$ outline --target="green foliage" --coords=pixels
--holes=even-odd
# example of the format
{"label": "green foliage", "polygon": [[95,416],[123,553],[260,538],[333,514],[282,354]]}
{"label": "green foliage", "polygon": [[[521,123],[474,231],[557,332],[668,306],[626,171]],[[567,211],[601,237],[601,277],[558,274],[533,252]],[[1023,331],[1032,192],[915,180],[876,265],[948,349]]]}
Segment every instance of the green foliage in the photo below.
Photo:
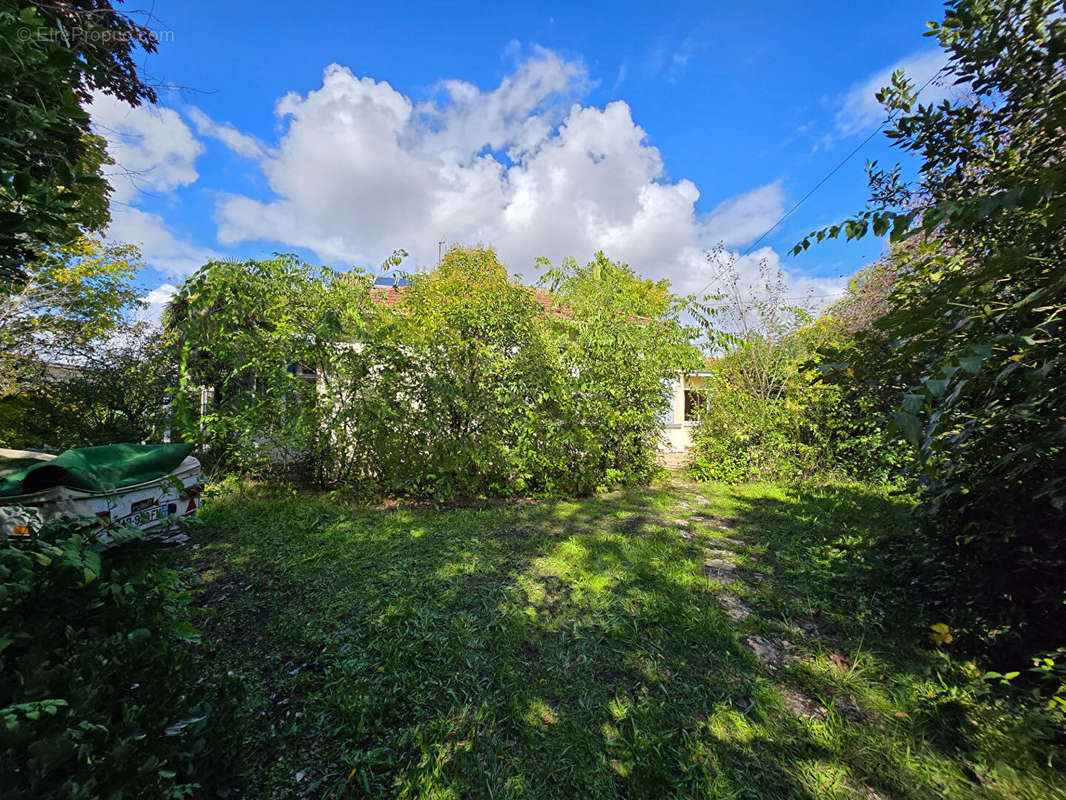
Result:
{"label": "green foliage", "polygon": [[76,370],[39,364],[34,372],[23,375],[16,390],[0,397],[0,440],[8,447],[58,452],[69,448],[124,442],[161,442],[169,424],[169,391],[176,381],[176,365],[158,330],[142,322],[122,325],[113,337],[88,346],[78,359]]}
{"label": "green foliage", "polygon": [[106,244],[96,238],[82,237],[68,245],[54,249],[24,267],[22,282],[0,284],[4,299],[0,306],[0,393],[12,392],[28,375],[39,371],[42,362],[75,363],[103,340],[115,334],[138,301],[138,292],[133,283],[134,276],[143,265],[138,249],[132,245]]}
{"label": "green foliage", "polygon": [[995,645],[1004,659],[1022,664],[1030,652],[1061,646],[1066,595],[1066,538],[1066,397],[1061,390],[1066,377],[1063,321],[1066,315],[1066,193],[1064,189],[1066,24],[1059,4],[1047,0],[958,1],[949,4],[943,22],[929,27],[949,56],[945,78],[968,88],[963,96],[934,106],[917,104],[915,87],[899,74],[880,95],[894,122],[888,133],[897,146],[922,158],[917,183],[903,183],[899,171],[872,171],[873,200],[865,213],[845,224],[849,236],[892,229],[894,282],[888,312],[876,323],[887,341],[882,364],[866,366],[892,383],[905,376],[908,386],[892,416],[898,429],[914,447],[919,460],[927,529],[939,544],[939,555],[918,565],[934,602],[965,620],[971,636]]}
{"label": "green foliage", "polygon": [[831,473],[885,484],[905,462],[878,402],[878,395],[850,369],[845,369],[847,356],[856,347],[845,322],[831,313],[815,321],[807,308],[786,297],[787,288],[782,276],[769,274],[764,263],[759,283],[748,287],[741,278],[734,259],[719,261],[721,293],[696,304],[712,347],[721,355],[708,365],[694,437],[694,450],[691,471],[695,479],[731,482],[792,479]]}
{"label": "green foliage", "polygon": [[[176,397],[186,438],[198,437],[222,465],[250,473],[293,468],[318,485],[352,487],[364,493],[442,498],[590,491],[609,484],[647,480],[654,471],[660,413],[666,400],[662,382],[694,356],[667,285],[649,282],[600,256],[586,268],[569,262],[547,273],[555,293],[550,296],[511,281],[491,248],[453,248],[434,272],[412,275],[402,291],[386,295],[363,276],[316,269],[285,255],[268,262],[210,263],[182,286],[166,322],[182,358],[182,383]],[[213,386],[214,402],[200,415],[198,386]]]}
{"label": "green foliage", "polygon": [[16,1],[0,9],[0,161],[0,284],[22,276],[25,263],[39,257],[51,247],[72,243],[85,230],[99,230],[109,222],[107,199],[110,188],[100,172],[107,158],[103,140],[90,134],[87,106],[96,90],[135,105],[156,99],[155,91],[136,74],[136,51],[155,52],[157,41],[152,31],[113,9],[108,0],[77,0],[61,3]]}
{"label": "green foliage", "polygon": [[1041,684],[1033,690],[1033,697],[1044,702],[1046,711],[1053,715],[1061,725],[1066,726],[1066,647],[1061,647],[1052,652],[1043,653],[1033,658],[1033,667],[1031,671],[1041,678]]}
{"label": "green foliage", "polygon": [[757,480],[792,479],[830,471],[833,466],[824,460],[826,448],[820,438],[827,387],[814,380],[792,386],[779,398],[761,398],[747,390],[743,383],[743,360],[750,352],[726,356],[710,367],[710,376],[706,379],[699,423],[694,433],[694,451],[691,472],[696,479],[734,483]]}
{"label": "green foliage", "polygon": [[691,342],[694,332],[681,324],[680,315],[685,305],[670,293],[668,282],[641,279],[628,265],[613,263],[600,253],[584,268],[571,259],[544,274],[560,313],[552,317],[561,350],[565,397],[561,408],[570,425],[570,455],[565,468],[585,474],[578,486],[582,488],[604,484],[646,482],[654,473],[663,414],[669,401],[667,383],[681,371],[698,368],[702,360]]}
{"label": "green foliage", "polygon": [[173,382],[173,357],[164,351],[159,335],[145,323],[136,321],[140,293],[132,281],[142,265],[138,248],[84,237],[67,246],[50,250],[46,255],[26,266],[19,284],[7,283],[0,309],[0,441],[4,446],[58,451],[71,447],[126,441],[159,440],[167,424],[166,392]]}
{"label": "green foliage", "polygon": [[[0,765],[5,798],[97,797],[186,797],[201,793],[204,782],[225,786],[218,735],[227,703],[208,686],[195,686],[196,662],[188,645],[199,635],[189,622],[188,598],[177,572],[162,566],[138,529],[93,530],[93,521],[68,520],[41,525],[35,510],[0,506]],[[2,531],[22,528],[24,536],[11,537]]]}
{"label": "green foliage", "polygon": [[[327,462],[334,436],[320,423],[324,412],[317,377],[330,374],[332,361],[343,357],[346,347],[365,338],[362,333],[376,313],[369,299],[369,280],[356,273],[342,275],[325,268],[312,267],[289,255],[277,255],[273,259],[247,262],[220,261],[208,263],[183,284],[163,318],[173,359],[179,365],[180,379],[173,398],[176,425],[188,441],[198,441],[208,458],[220,467],[258,474],[276,467],[309,471],[311,479],[322,481],[328,478],[332,465]],[[201,413],[201,386],[212,390],[206,413]]]}
{"label": "green foliage", "polygon": [[[759,480],[782,480],[833,474],[881,485],[898,483],[898,473],[908,462],[907,450],[897,441],[888,419],[876,406],[876,397],[846,372],[830,368],[810,343],[795,354],[797,368],[776,397],[761,397],[746,384],[745,364],[754,357],[750,346],[727,355],[708,366],[710,374],[705,380],[699,422],[694,431],[694,451],[691,472],[696,479],[734,483]],[[808,329],[801,338],[812,338],[814,332]]]}
{"label": "green foliage", "polygon": [[412,275],[395,305],[383,311],[381,323],[356,347],[344,349],[327,375],[330,429],[347,434],[342,448],[352,453],[349,475],[386,494],[463,497],[481,494],[507,495],[547,489],[560,479],[563,469],[549,416],[558,400],[559,355],[551,348],[545,316],[529,290],[511,282],[492,249],[454,249],[448,252],[435,272]]}
{"label": "green foliage", "polygon": [[870,291],[868,283],[861,290],[854,286],[843,298],[827,310],[815,327],[817,334],[809,338],[811,350],[807,367],[816,371],[820,382],[826,389],[827,405],[822,423],[830,444],[825,456],[832,469],[840,474],[879,485],[902,485],[915,460],[912,450],[899,435],[891,417],[904,383],[900,375],[884,374],[883,365],[889,361],[884,337],[873,337],[852,329],[878,305],[877,299],[861,296]]}

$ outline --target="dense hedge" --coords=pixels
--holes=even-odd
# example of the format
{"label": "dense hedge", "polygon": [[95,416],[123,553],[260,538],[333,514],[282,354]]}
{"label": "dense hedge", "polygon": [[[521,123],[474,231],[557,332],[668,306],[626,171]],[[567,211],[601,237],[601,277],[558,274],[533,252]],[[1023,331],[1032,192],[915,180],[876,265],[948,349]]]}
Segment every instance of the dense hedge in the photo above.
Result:
{"label": "dense hedge", "polygon": [[875,384],[896,390],[892,421],[912,449],[918,498],[917,543],[910,566],[930,605],[963,632],[962,644],[994,653],[1003,666],[1016,671],[1056,649],[1059,669],[1066,640],[1066,311],[1066,77],[1066,21],[1056,0],[956,0],[947,4],[943,21],[929,26],[947,56],[941,83],[966,88],[937,105],[920,103],[920,89],[899,72],[879,95],[888,115],[886,135],[917,161],[916,179],[907,181],[900,169],[871,168],[871,198],[863,213],[801,241],[797,251],[825,238],[889,234],[891,249],[879,292],[864,289],[854,306],[872,311],[870,328],[856,337],[849,366]]}
{"label": "dense hedge", "polygon": [[[166,321],[183,365],[177,405],[186,438],[201,440],[216,463],[241,472],[288,471],[320,486],[343,487],[362,493],[446,498],[554,493],[584,494],[602,486],[646,481],[655,472],[662,413],[668,401],[666,381],[697,358],[679,318],[681,307],[664,284],[647,281],[600,255],[585,267],[569,261],[545,273],[546,289],[533,290],[510,279],[491,248],[454,248],[431,273],[411,275],[402,292],[374,290],[366,276],[314,268],[285,255],[270,261],[209,263],[182,286]],[[214,402],[204,415],[199,412],[197,386],[213,386]]]}

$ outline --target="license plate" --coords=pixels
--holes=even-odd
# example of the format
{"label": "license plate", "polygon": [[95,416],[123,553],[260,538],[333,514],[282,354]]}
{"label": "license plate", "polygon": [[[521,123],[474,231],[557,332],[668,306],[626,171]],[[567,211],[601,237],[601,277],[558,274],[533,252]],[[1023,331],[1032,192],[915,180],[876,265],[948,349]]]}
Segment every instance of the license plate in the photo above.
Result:
{"label": "license plate", "polygon": [[165,504],[139,510],[115,521],[118,524],[130,524],[139,526],[151,522],[169,517],[173,512],[171,506],[174,504]]}

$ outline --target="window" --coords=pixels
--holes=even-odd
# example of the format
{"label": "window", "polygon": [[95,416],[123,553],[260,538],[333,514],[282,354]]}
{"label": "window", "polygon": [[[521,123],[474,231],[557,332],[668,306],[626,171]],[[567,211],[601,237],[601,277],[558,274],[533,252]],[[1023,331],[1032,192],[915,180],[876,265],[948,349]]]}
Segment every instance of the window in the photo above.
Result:
{"label": "window", "polygon": [[704,402],[703,389],[684,389],[684,422],[694,422],[698,420],[705,401]]}
{"label": "window", "polygon": [[304,365],[297,362],[298,363],[292,363],[287,367],[287,371],[294,376],[302,379],[308,382],[313,382],[317,381],[317,374],[316,370],[309,368]]}

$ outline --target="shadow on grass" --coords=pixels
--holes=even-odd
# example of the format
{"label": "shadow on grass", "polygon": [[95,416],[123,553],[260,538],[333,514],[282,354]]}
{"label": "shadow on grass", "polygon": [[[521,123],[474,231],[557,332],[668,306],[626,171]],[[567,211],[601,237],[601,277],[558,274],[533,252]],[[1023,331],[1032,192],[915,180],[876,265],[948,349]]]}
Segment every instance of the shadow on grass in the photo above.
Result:
{"label": "shadow on grass", "polygon": [[[188,563],[202,576],[203,603],[212,610],[206,624],[208,676],[233,671],[246,683],[251,699],[239,731],[246,779],[252,796],[547,797],[707,797],[800,798],[857,796],[864,783],[895,797],[934,797],[942,788],[926,763],[899,756],[913,744],[895,729],[862,731],[833,713],[824,725],[796,719],[783,710],[777,688],[782,679],[757,662],[742,642],[750,625],[729,620],[702,571],[703,552],[714,545],[712,526],[700,521],[685,540],[674,522],[685,514],[675,490],[645,490],[580,501],[483,508],[371,510],[346,506],[322,497],[273,497],[248,493],[213,501]],[[736,529],[763,561],[780,595],[759,588],[759,607],[774,613],[794,614],[792,592],[810,601],[812,585],[829,575],[855,582],[848,591],[819,593],[819,613],[854,632],[871,619],[883,590],[856,602],[856,588],[876,583],[866,559],[826,558],[812,572],[802,565],[803,552],[852,551],[851,539],[900,516],[900,508],[861,490],[717,494],[709,508],[737,518]]]}

